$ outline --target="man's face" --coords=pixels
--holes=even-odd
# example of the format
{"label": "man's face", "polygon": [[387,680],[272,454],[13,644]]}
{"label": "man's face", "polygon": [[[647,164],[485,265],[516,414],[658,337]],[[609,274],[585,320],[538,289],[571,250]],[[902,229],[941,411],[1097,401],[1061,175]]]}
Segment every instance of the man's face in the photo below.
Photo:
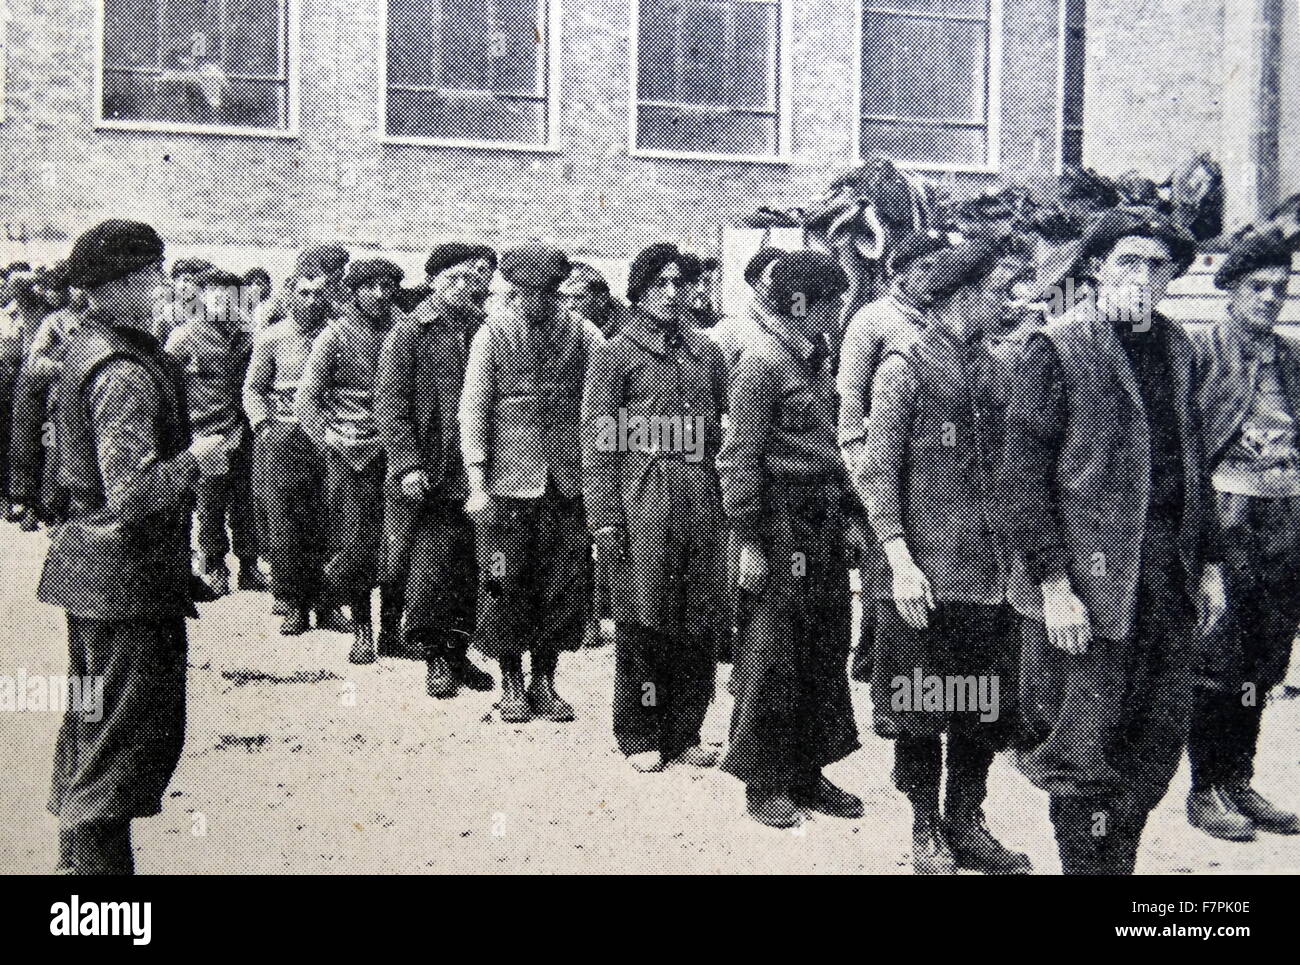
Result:
{"label": "man's face", "polygon": [[608,292],[597,288],[590,279],[581,277],[567,280],[560,286],[559,297],[569,312],[581,318],[586,319],[603,329],[612,311],[612,301]]}
{"label": "man's face", "polygon": [[556,288],[538,289],[515,288],[511,296],[518,309],[525,318],[535,323],[544,323],[552,320],[555,316],[558,305],[558,294]]}
{"label": "man's face", "polygon": [[1277,266],[1257,270],[1240,279],[1231,290],[1229,301],[1232,317],[1254,334],[1262,335],[1271,332],[1279,316],[1285,300],[1290,273],[1285,267]]}
{"label": "man's face", "polygon": [[193,297],[197,291],[196,276],[190,273],[182,272],[173,278],[173,285],[178,299],[187,299]]}
{"label": "man's face", "polygon": [[682,279],[681,267],[673,262],[661,269],[642,295],[638,305],[652,317],[664,322],[678,322],[686,305],[688,295]]}
{"label": "man's face", "polygon": [[1136,325],[1149,324],[1153,312],[1163,299],[1177,272],[1177,267],[1168,246],[1158,239],[1135,236],[1121,238],[1095,271],[1098,288],[1098,305],[1108,317],[1130,321]]}
{"label": "man's face", "polygon": [[492,273],[491,265],[485,258],[477,261],[467,261],[452,266],[426,279],[431,289],[444,303],[456,308],[471,309],[482,305],[488,295]]}
{"label": "man's face", "polygon": [[905,292],[915,295],[924,291],[929,282],[937,252],[914,259],[906,268],[901,275],[900,283]]}
{"label": "man's face", "polygon": [[393,278],[385,276],[361,285],[356,290],[355,299],[358,310],[363,317],[374,319],[383,319],[391,316],[392,302],[398,286]]}
{"label": "man's face", "polygon": [[294,282],[292,310],[295,319],[299,324],[309,328],[315,327],[323,322],[329,311],[329,295],[328,290],[329,280],[327,276],[318,276],[309,278],[300,277]]}
{"label": "man's face", "polygon": [[211,285],[201,290],[200,296],[205,313],[210,320],[221,322],[228,322],[235,317],[235,307],[238,303],[238,290],[222,285]]}
{"label": "man's face", "polygon": [[163,284],[162,260],[99,287],[91,295],[93,301],[115,324],[144,329],[152,327],[155,291]]}

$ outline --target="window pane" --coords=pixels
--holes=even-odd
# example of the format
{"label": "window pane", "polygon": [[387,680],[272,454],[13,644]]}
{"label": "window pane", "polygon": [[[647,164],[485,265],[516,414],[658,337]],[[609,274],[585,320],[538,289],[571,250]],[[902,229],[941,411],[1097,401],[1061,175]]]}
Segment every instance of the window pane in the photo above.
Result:
{"label": "window pane", "polygon": [[222,39],[220,27],[219,4],[213,0],[162,0],[162,65],[165,70],[192,70],[206,63],[218,63],[221,56]]}
{"label": "window pane", "polygon": [[277,0],[227,0],[228,19],[226,68],[231,74],[281,77],[282,73],[280,5]]}
{"label": "window pane", "polygon": [[984,129],[929,127],[863,122],[861,152],[865,156],[879,151],[897,161],[942,164],[983,165],[987,160],[987,135]]}
{"label": "window pane", "polygon": [[678,5],[667,0],[642,0],[640,7],[638,54],[638,97],[643,100],[680,100],[675,49],[676,13]]}
{"label": "window pane", "polygon": [[390,83],[425,85],[432,85],[434,80],[435,48],[435,36],[432,28],[433,9],[430,0],[389,0],[389,31],[387,47],[387,70]]}
{"label": "window pane", "polygon": [[492,89],[502,93],[523,94],[541,94],[544,89],[540,73],[544,60],[542,45],[545,35],[539,9],[540,0],[496,0],[497,17],[489,43],[489,52],[494,68],[494,81]]}
{"label": "window pane", "polygon": [[428,92],[390,91],[387,109],[387,132],[395,136],[403,136],[477,140],[544,145],[546,139],[545,104],[537,101],[508,101],[487,97],[457,97]]}
{"label": "window pane", "polygon": [[873,115],[934,119],[984,120],[985,102],[987,27],[982,23],[918,19],[869,13],[864,17],[863,42],[863,113]]}
{"label": "window pane", "polygon": [[752,115],[701,113],[657,107],[641,107],[638,112],[637,148],[737,155],[769,156],[777,152],[777,130],[775,117],[767,115]]}
{"label": "window pane", "polygon": [[104,65],[108,67],[156,69],[159,62],[159,44],[158,21],[160,0],[106,0],[104,19]]}
{"label": "window pane", "polygon": [[1067,128],[1062,134],[1062,160],[1064,164],[1078,166],[1082,165],[1083,153],[1083,133],[1081,129],[1075,128]]}
{"label": "window pane", "polygon": [[737,106],[775,110],[777,105],[777,58],[779,30],[778,8],[774,5],[745,3],[737,5],[736,28],[736,60],[731,70],[733,81],[732,103]]}
{"label": "window pane", "polygon": [[494,29],[487,0],[443,0],[441,20],[437,27],[441,62],[439,85],[447,89],[483,91],[490,90],[489,33]]}

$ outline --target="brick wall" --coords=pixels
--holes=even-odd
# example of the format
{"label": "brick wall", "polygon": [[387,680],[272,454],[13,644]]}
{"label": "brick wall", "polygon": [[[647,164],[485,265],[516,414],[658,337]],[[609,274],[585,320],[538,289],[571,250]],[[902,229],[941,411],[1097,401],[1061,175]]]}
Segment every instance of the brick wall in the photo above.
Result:
{"label": "brick wall", "polygon": [[[90,0],[11,0],[6,119],[0,130],[0,219],[30,238],[27,251],[60,250],[77,231],[103,216],[124,215],[152,220],[178,248],[219,244],[284,249],[332,236],[358,247],[423,249],[436,240],[469,234],[499,244],[534,235],[552,239],[578,255],[623,259],[642,243],[663,236],[716,251],[724,225],[735,224],[760,201],[801,201],[852,163],[854,5],[840,0],[794,0],[793,164],[776,165],[631,158],[627,152],[628,0],[568,0],[562,22],[561,153],[539,154],[386,144],[378,142],[378,0],[310,0],[301,4],[301,135],[292,139],[96,130],[92,127],[93,6]],[[1006,0],[1002,76],[1004,173],[1019,179],[1050,175],[1057,149],[1057,0]],[[12,259],[25,245],[0,239]]]}

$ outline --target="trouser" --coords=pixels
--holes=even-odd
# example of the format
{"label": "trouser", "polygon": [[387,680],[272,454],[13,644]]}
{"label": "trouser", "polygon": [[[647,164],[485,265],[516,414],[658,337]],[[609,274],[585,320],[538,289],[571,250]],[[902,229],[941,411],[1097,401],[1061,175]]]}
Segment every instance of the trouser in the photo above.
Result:
{"label": "trouser", "polygon": [[[1042,624],[1027,619],[1022,679],[1042,677],[1045,664],[1056,661],[1062,681],[1059,716],[1041,746],[1021,759],[1022,770],[1038,785],[1053,794],[1052,813],[1065,874],[1130,874],[1147,816],[1166,794],[1179,763],[1187,735],[1193,697],[1190,650],[1196,634],[1195,611],[1182,585],[1183,565],[1171,549],[1153,554],[1142,567],[1133,634],[1122,642],[1093,638],[1087,653],[1072,657],[1050,647]],[[1022,691],[1030,702],[1039,698]]]}
{"label": "trouser", "polygon": [[549,487],[544,497],[527,499],[492,497],[491,517],[477,528],[477,553],[479,572],[478,619],[475,644],[490,658],[514,657],[528,651],[550,663],[559,652],[580,648],[590,606],[590,538],[587,531],[580,497],[563,497]]}
{"label": "trouser", "polygon": [[[847,667],[850,625],[848,571],[838,493],[833,487],[772,487],[764,537],[770,575],[760,593],[740,592],[732,685],[735,702],[730,731],[730,745],[721,769],[758,788],[785,789],[813,778],[827,765],[846,757],[860,746],[851,701]],[[738,556],[738,545],[733,538],[730,554],[733,560]]]}
{"label": "trouser", "polygon": [[348,604],[353,609],[353,619],[359,622],[370,622],[370,592],[378,584],[379,558],[383,529],[383,503],[384,458],[379,456],[359,470],[333,449],[325,452],[324,494],[328,555],[322,571],[324,585],[335,602]]}
{"label": "trouser", "polygon": [[429,500],[417,510],[409,535],[409,554],[401,573],[394,573],[394,582],[404,586],[406,629],[409,640],[423,645],[426,654],[442,649],[464,653],[474,630],[477,592],[474,530],[459,501]]}
{"label": "trouser", "polygon": [[[102,682],[102,702],[69,700],[56,744],[48,809],[59,818],[61,849],[71,850],[70,866],[98,873],[130,873],[129,820],[160,813],[162,798],[181,755],[184,740],[187,637],[184,618],[178,615],[153,622],[106,622],[68,615],[70,695],[73,680]],[[99,682],[80,692],[96,696]]]}
{"label": "trouser", "polygon": [[[230,471],[220,477],[201,477],[196,491],[197,542],[200,550],[211,562],[222,561],[233,546],[235,557],[241,560],[255,560],[259,554],[251,483],[250,446],[245,444],[230,454]],[[228,538],[226,528],[228,520],[230,531]]]}
{"label": "trouser", "polygon": [[700,730],[714,691],[715,660],[711,634],[683,634],[676,638],[636,624],[619,622],[615,642],[615,673],[613,699],[613,722],[616,741],[625,756],[656,751],[667,761],[700,742]]}
{"label": "trouser", "polygon": [[1197,686],[1188,741],[1188,753],[1191,769],[1193,791],[1239,783],[1249,784],[1254,775],[1254,763],[1264,707],[1263,695],[1252,701],[1245,700],[1242,693]]}
{"label": "trouser", "polygon": [[0,493],[18,500],[19,496],[10,489],[10,463],[11,437],[14,415],[13,410],[18,367],[15,363],[0,360]]}
{"label": "trouser", "polygon": [[324,464],[319,451],[296,423],[272,422],[259,431],[255,445],[264,471],[264,492],[267,529],[266,554],[271,564],[273,587],[277,597],[303,607],[319,604],[322,595],[321,568],[325,551],[325,527],[322,495],[324,488]]}
{"label": "trouser", "polygon": [[[995,749],[977,727],[957,720],[947,732],[947,779],[944,788],[944,812],[948,818],[972,816],[981,808],[987,793],[988,773],[995,755]],[[909,735],[896,737],[893,776],[896,787],[908,797],[917,813],[938,814],[944,750],[940,735],[934,734]]]}

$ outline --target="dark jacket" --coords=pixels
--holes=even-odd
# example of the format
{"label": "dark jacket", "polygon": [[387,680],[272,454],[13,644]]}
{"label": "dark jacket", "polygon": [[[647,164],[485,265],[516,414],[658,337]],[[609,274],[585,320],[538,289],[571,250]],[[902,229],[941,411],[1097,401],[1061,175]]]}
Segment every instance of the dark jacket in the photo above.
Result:
{"label": "dark jacket", "polygon": [[187,448],[190,441],[183,383],[178,368],[150,335],[88,320],[72,335],[59,385],[59,482],[70,495],[70,518],[54,535],[38,589],[38,598],[86,619],[152,622],[190,610],[188,518],[198,466]]}
{"label": "dark jacket", "polygon": [[[1238,437],[1245,419],[1251,411],[1259,385],[1259,363],[1231,322],[1223,321],[1207,328],[1187,331],[1194,350],[1198,375],[1196,398],[1205,439],[1208,466],[1212,472]],[[1275,336],[1277,370],[1293,412],[1300,418],[1300,339],[1278,332]]]}
{"label": "dark jacket", "polygon": [[[864,461],[856,482],[880,544],[902,537],[931,584],[937,600],[995,605],[1005,601],[1006,577],[1003,548],[998,538],[1001,509],[996,496],[1000,470],[1001,419],[996,392],[996,361],[982,344],[962,345],[944,328],[934,324],[917,335],[911,348],[888,353],[875,373]],[[863,561],[863,587],[877,600],[892,599],[892,572],[879,547],[871,546]]]}
{"label": "dark jacket", "polygon": [[172,330],[165,347],[184,370],[191,431],[198,435],[220,434],[227,437],[243,432],[246,422],[241,400],[242,390],[252,351],[252,335],[240,329],[228,331],[201,315]]}
{"label": "dark jacket", "polygon": [[[1016,373],[1020,383],[1013,416],[1009,417],[1005,471],[1006,518],[1012,545],[1010,600],[1021,613],[1042,619],[1041,579],[1033,572],[1032,557],[1053,546],[1064,548],[1071,585],[1089,611],[1095,636],[1120,640],[1132,633],[1152,487],[1151,432],[1141,388],[1112,324],[1098,318],[1090,301],[1054,321],[1029,339],[1026,355]],[[1220,548],[1201,431],[1195,403],[1197,382],[1192,346],[1185,332],[1164,318],[1154,318],[1152,337],[1163,337],[1181,458],[1181,518],[1176,522],[1178,551],[1189,596],[1195,600],[1207,553],[1217,559]],[[1044,465],[1035,457],[1051,452]],[[1045,368],[1030,359],[1049,360]]]}
{"label": "dark jacket", "polygon": [[541,497],[551,481],[563,497],[579,496],[582,487],[579,414],[590,349],[602,339],[594,327],[562,314],[547,326],[535,326],[509,306],[503,312],[488,319],[472,340],[459,412],[463,456],[467,466],[482,466],[488,494],[503,497]]}
{"label": "dark jacket", "polygon": [[[686,324],[680,331],[680,343],[673,347],[658,322],[634,308],[617,334],[593,349],[582,407],[584,501],[590,530],[620,526],[627,537],[627,556],[611,566],[611,604],[613,619],[671,633],[679,629],[679,612],[686,610],[686,621],[695,629],[715,624],[722,598],[721,501],[715,461],[720,442],[720,417],[726,406],[726,371],[720,350],[704,333]],[[687,573],[673,569],[679,563],[668,547],[669,534],[691,547]]]}

